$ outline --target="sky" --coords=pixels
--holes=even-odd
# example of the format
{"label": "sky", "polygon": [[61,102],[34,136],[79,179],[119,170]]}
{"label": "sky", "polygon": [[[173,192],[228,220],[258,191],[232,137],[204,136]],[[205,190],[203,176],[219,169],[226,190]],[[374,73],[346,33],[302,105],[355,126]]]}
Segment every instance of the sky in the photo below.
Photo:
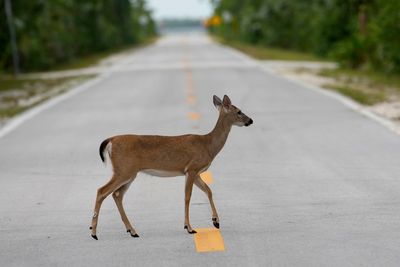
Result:
{"label": "sky", "polygon": [[156,19],[171,18],[205,18],[211,15],[212,11],[210,0],[147,0],[147,4],[153,11],[153,15]]}

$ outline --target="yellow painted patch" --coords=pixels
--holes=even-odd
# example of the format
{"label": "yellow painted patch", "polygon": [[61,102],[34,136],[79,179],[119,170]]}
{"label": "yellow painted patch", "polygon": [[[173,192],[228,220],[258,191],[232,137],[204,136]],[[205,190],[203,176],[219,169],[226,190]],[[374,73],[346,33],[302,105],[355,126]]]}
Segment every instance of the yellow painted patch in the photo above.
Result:
{"label": "yellow painted patch", "polygon": [[194,235],[194,240],[197,252],[205,252],[224,251],[225,249],[224,245],[224,241],[221,234],[219,230],[214,228],[202,228],[198,229],[194,229],[198,232]]}
{"label": "yellow painted patch", "polygon": [[196,121],[200,119],[200,114],[196,112],[190,112],[189,115],[188,114],[190,120]]}
{"label": "yellow painted patch", "polygon": [[187,98],[187,102],[188,104],[193,106],[194,105],[196,104],[196,97],[193,95],[189,95]]}
{"label": "yellow painted patch", "polygon": [[208,171],[201,173],[200,176],[203,181],[207,184],[209,184],[213,183],[213,177],[211,172],[209,171]]}

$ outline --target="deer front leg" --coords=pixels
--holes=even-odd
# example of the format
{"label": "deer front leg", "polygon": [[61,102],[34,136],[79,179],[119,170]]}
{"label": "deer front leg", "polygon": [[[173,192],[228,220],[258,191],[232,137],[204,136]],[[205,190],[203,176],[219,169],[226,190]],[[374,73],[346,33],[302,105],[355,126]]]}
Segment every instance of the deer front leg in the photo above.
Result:
{"label": "deer front leg", "polygon": [[194,230],[193,230],[190,224],[189,215],[189,208],[192,191],[194,180],[196,179],[197,173],[193,172],[189,172],[186,174],[185,191],[185,218],[184,229],[187,229],[188,233],[191,234],[198,233]]}
{"label": "deer front leg", "polygon": [[199,175],[198,174],[194,182],[197,187],[207,194],[212,211],[212,221],[214,226],[218,229],[219,229],[219,219],[216,208],[214,204],[213,199],[212,192],[208,185],[203,181]]}

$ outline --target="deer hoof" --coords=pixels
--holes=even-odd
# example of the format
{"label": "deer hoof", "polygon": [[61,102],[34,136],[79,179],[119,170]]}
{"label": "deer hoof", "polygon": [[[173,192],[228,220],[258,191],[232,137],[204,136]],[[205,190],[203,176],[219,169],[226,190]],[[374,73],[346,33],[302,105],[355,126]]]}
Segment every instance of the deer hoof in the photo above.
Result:
{"label": "deer hoof", "polygon": [[218,220],[217,222],[217,218],[212,218],[213,224],[218,230],[220,226]]}
{"label": "deer hoof", "polygon": [[93,239],[94,238],[96,240],[98,240],[97,236],[95,235],[91,235]]}
{"label": "deer hoof", "polygon": [[219,223],[215,221],[213,221],[213,225],[218,229],[220,228]]}
{"label": "deer hoof", "polygon": [[139,236],[137,233],[133,234],[132,234],[131,230],[127,230],[127,234],[128,233],[132,236],[130,237],[138,238]]}
{"label": "deer hoof", "polygon": [[185,224],[184,229],[186,229],[189,234],[194,234],[198,232],[194,230],[189,231],[188,229],[188,225],[187,227]]}

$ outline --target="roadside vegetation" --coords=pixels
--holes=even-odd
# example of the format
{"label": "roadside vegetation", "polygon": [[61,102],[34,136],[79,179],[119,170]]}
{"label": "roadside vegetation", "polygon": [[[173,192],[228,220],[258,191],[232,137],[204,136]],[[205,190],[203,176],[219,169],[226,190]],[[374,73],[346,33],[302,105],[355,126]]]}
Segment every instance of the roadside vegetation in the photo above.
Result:
{"label": "roadside vegetation", "polygon": [[[0,16],[0,122],[69,89],[94,76],[86,75],[79,75],[72,77],[47,78],[39,73],[45,71],[58,71],[85,68],[95,66],[108,57],[116,53],[125,52],[147,44],[155,40],[156,34],[155,23],[144,0],[97,0],[81,1],[75,0],[37,1],[7,0],[11,5],[12,16]],[[12,36],[10,27],[15,31],[14,46],[18,59],[16,63],[14,59]],[[5,1],[0,7],[1,14],[6,14]]]}
{"label": "roadside vegetation", "polygon": [[319,61],[324,60],[313,54],[299,51],[297,51],[284,49],[250,44],[246,42],[238,40],[226,39],[222,38],[218,36],[214,35],[213,38],[217,41],[223,44],[230,46],[239,50],[255,58],[263,60],[285,60],[308,61]]}
{"label": "roadside vegetation", "polygon": [[48,99],[66,91],[72,87],[76,86],[92,77],[88,75],[83,75],[78,77],[43,79],[16,79],[11,76],[6,76],[2,75],[0,79],[0,125],[8,118],[13,116]]}
{"label": "roadside vegetation", "polygon": [[[398,12],[400,8],[400,1],[384,0],[354,0],[350,1],[334,0],[330,1],[308,0],[301,1],[283,0],[260,0],[252,1],[230,0],[212,1],[214,8],[214,15],[205,23],[209,31],[217,40],[240,50],[258,59],[303,60],[311,61],[321,60],[338,62],[339,68],[316,71],[301,68],[295,71],[302,75],[306,74],[325,77],[329,82],[320,86],[341,93],[364,105],[372,106],[387,103],[393,103],[400,107],[400,17]],[[400,120],[400,108],[397,108],[397,116]]]}
{"label": "roadside vegetation", "polygon": [[400,101],[400,75],[390,74],[386,74],[372,70],[359,70],[341,68],[337,69],[325,69],[318,72],[316,74],[330,78],[335,82],[325,85],[324,87],[335,90],[350,97],[354,100],[365,105],[374,105],[383,102],[396,102]]}
{"label": "roadside vegetation", "polygon": [[[34,1],[12,0],[12,11],[13,15],[11,23],[15,31],[17,51],[19,55],[19,62],[22,72],[49,70],[58,65],[67,63],[83,57],[89,57],[94,54],[142,42],[155,34],[155,25],[150,12],[146,7],[144,0],[96,0],[82,1],[76,0]],[[13,66],[9,26],[6,16],[0,16],[0,64],[0,72],[12,72]],[[1,14],[5,14],[5,5],[1,4],[0,9]]]}
{"label": "roadside vegetation", "polygon": [[326,1],[314,0],[293,1],[289,0],[257,0],[253,1],[231,0],[214,1],[214,16],[207,23],[210,32],[228,40],[242,41],[250,44],[311,53],[323,58],[329,58],[339,62],[344,67],[355,69],[361,69],[366,68],[385,73],[400,73],[400,31],[398,10],[400,10],[400,1],[386,0],[353,0],[349,1],[337,0]]}

